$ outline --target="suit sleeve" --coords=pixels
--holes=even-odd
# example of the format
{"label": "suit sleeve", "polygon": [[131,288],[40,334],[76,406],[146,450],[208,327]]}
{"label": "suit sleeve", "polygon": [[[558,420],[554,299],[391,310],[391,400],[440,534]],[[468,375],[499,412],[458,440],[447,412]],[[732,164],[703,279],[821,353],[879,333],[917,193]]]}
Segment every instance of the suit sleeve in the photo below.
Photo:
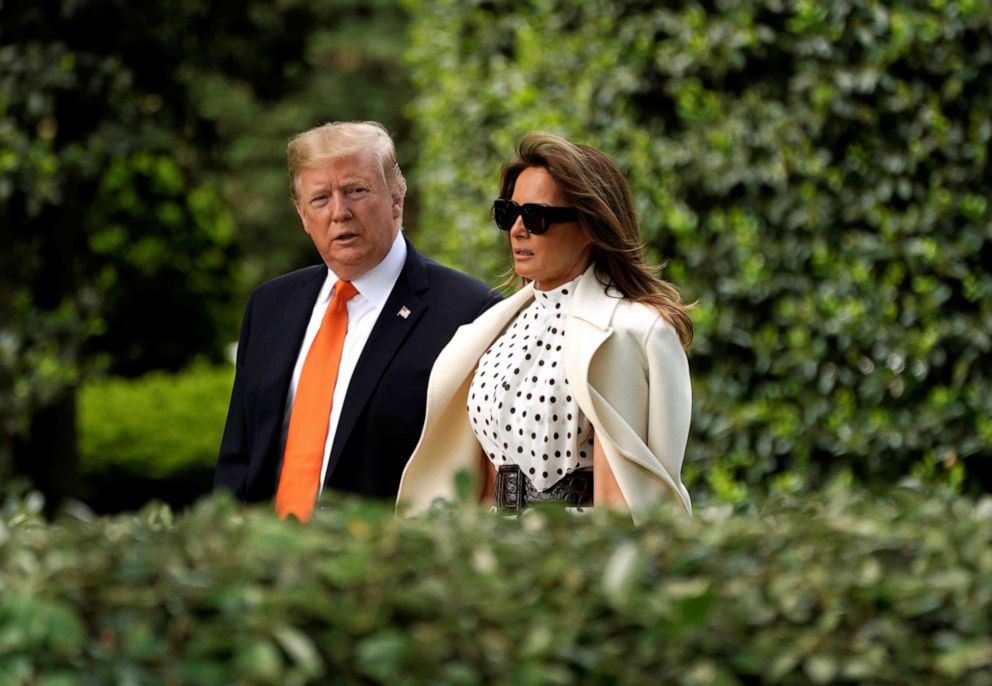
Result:
{"label": "suit sleeve", "polygon": [[503,300],[503,296],[493,289],[489,291],[487,298],[483,302],[479,310],[475,314],[473,321],[486,311],[496,304]]}
{"label": "suit sleeve", "polygon": [[249,456],[246,409],[244,395],[244,373],[245,359],[250,342],[251,318],[254,296],[249,301],[244,314],[237,350],[235,376],[228,413],[214,476],[214,490],[225,489],[229,490],[240,500],[246,500],[246,484]]}

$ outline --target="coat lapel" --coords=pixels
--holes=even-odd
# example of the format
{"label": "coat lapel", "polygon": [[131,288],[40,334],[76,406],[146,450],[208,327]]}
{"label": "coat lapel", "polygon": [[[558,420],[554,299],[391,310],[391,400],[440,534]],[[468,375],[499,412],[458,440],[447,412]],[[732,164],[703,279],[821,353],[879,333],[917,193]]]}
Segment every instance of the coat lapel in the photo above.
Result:
{"label": "coat lapel", "polygon": [[282,460],[279,448],[288,391],[293,371],[316,299],[327,275],[326,267],[313,269],[313,275],[306,279],[300,288],[288,298],[274,320],[274,326],[265,328],[272,337],[263,348],[268,356],[268,362],[259,380],[257,424],[255,444],[264,466],[260,466],[260,474],[268,474],[274,493]]}
{"label": "coat lapel", "polygon": [[425,295],[428,285],[427,271],[424,259],[407,240],[407,257],[403,268],[371,332],[351,377],[337,427],[326,473],[329,479],[356,424],[384,372],[400,347],[415,327],[429,305]]}
{"label": "coat lapel", "polygon": [[292,374],[316,299],[327,275],[326,267],[314,269],[314,274],[293,294],[289,297],[273,326],[267,330],[273,332],[274,339],[271,343],[268,364],[261,381],[260,402],[266,405],[260,416],[275,417],[277,426],[281,428],[287,394]]}
{"label": "coat lapel", "polygon": [[[469,380],[481,357],[504,328],[533,297],[533,288],[529,283],[518,292],[488,309],[473,322],[461,326],[437,358],[430,376],[425,413],[424,429],[414,453],[419,458],[408,461],[401,479],[401,492],[406,489],[413,499],[406,505],[411,505],[418,511],[427,507],[428,502],[415,502],[418,493],[434,493],[437,488],[446,489],[446,497],[455,498],[453,475],[462,468],[471,470],[479,464],[477,457],[479,450],[464,410]],[[460,412],[456,410],[452,422],[444,417],[454,408],[461,408]]]}
{"label": "coat lapel", "polygon": [[442,352],[435,363],[431,376],[428,390],[427,409],[429,419],[432,409],[437,409],[451,399],[461,386],[467,376],[474,371],[481,357],[499,334],[524,306],[533,299],[533,286],[528,284],[515,294],[491,307],[473,322],[459,327],[452,339]]}
{"label": "coat lapel", "polygon": [[590,267],[584,274],[577,285],[565,326],[564,364],[569,386],[580,408],[587,417],[594,419],[595,415],[588,378],[593,357],[602,344],[613,334],[610,325],[617,306],[621,301],[620,296],[606,293],[596,277],[594,267]]}

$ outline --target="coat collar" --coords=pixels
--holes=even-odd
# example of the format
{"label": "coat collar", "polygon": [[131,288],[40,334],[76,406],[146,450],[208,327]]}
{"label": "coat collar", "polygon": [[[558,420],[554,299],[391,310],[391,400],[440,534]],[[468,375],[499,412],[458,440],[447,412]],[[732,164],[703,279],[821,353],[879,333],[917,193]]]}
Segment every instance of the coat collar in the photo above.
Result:
{"label": "coat collar", "polygon": [[565,325],[564,358],[563,362],[570,389],[580,409],[590,421],[597,432],[601,430],[602,425],[596,412],[589,383],[589,371],[594,355],[613,333],[611,325],[615,312],[622,298],[614,292],[607,293],[595,274],[595,268],[591,265],[583,275],[577,286]]}
{"label": "coat collar", "polygon": [[473,322],[461,326],[435,362],[428,390],[428,414],[431,410],[433,399],[448,399],[454,396],[459,387],[474,370],[480,358],[500,333],[525,305],[534,298],[534,290],[532,284],[527,284],[514,294],[494,305],[483,313]]}
{"label": "coat collar", "polygon": [[[569,307],[569,317],[585,321],[602,331],[609,330],[616,309],[623,297],[615,288],[605,288],[596,275],[594,265],[590,265],[582,275],[578,282]],[[520,290],[488,310],[473,325],[472,334],[491,343],[495,337],[521,309],[535,297],[533,282],[528,282]]]}
{"label": "coat collar", "polygon": [[579,280],[570,309],[570,317],[584,321],[603,331],[609,330],[615,310],[623,297],[613,288],[606,289],[596,276],[594,265],[590,265]]}
{"label": "coat collar", "polygon": [[[432,375],[428,392],[428,413],[457,394],[459,389],[476,367],[480,358],[505,328],[534,297],[533,283],[528,283],[514,294],[489,309],[472,323],[460,327],[435,364],[435,371]],[[579,281],[572,299],[566,321],[565,366],[570,379],[586,379],[590,362],[597,349],[613,333],[610,325],[616,308],[621,301],[618,295],[606,294],[591,265]],[[587,400],[583,404],[588,406],[592,403]]]}
{"label": "coat collar", "polygon": [[[428,392],[428,413],[457,394],[459,389],[476,367],[480,358],[506,327],[534,297],[533,283],[528,283],[514,294],[487,310],[473,322],[460,327],[435,364]],[[579,281],[572,299],[566,321],[565,366],[570,379],[587,378],[589,364],[596,350],[612,333],[610,326],[616,308],[621,301],[619,295],[607,294],[595,275],[594,267],[590,266]]]}

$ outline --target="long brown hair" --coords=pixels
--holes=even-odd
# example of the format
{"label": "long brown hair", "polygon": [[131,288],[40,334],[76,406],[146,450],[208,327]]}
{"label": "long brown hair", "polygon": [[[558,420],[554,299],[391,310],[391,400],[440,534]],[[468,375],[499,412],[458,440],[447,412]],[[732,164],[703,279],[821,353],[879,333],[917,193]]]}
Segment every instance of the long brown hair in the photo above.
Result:
{"label": "long brown hair", "polygon": [[623,175],[609,157],[592,147],[572,143],[552,134],[533,132],[523,136],[518,146],[517,158],[502,168],[499,197],[510,200],[517,178],[528,167],[542,167],[553,177],[570,204],[578,210],[578,223],[593,243],[592,260],[597,278],[605,288],[612,286],[628,299],[653,307],[676,331],[684,348],[692,341],[693,329],[687,306],[674,286],[657,275],[660,270],[645,264],[643,247],[631,193]]}

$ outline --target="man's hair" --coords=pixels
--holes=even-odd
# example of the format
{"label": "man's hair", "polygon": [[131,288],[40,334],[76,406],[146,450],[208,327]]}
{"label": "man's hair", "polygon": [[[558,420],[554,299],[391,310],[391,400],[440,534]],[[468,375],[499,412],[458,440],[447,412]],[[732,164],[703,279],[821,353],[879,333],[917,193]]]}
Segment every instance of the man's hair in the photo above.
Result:
{"label": "man's hair", "polygon": [[406,182],[397,162],[394,143],[385,128],[376,121],[359,122],[331,122],[296,135],[288,143],[287,152],[291,191],[294,201],[298,200],[298,179],[302,170],[323,161],[365,151],[372,151],[379,160],[384,180],[391,195],[403,198],[406,192]]}
{"label": "man's hair", "polygon": [[646,264],[634,203],[624,176],[610,158],[595,148],[576,144],[548,133],[534,132],[523,135],[519,144],[516,158],[502,168],[499,198],[511,199],[518,176],[527,168],[540,167],[546,170],[555,181],[570,206],[578,210],[578,224],[593,243],[592,259],[598,279],[603,285],[615,287],[624,297],[654,307],[676,330],[683,346],[688,346],[692,338],[692,325],[687,308],[674,285],[657,276],[658,270]]}

